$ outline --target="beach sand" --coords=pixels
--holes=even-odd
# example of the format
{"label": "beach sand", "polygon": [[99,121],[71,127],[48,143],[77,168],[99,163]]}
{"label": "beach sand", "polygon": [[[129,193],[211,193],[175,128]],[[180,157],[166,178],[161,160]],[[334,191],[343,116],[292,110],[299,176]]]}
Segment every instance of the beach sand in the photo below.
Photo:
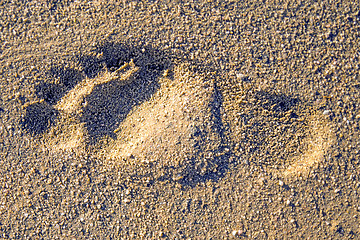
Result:
{"label": "beach sand", "polygon": [[33,1],[26,3],[0,1],[0,238],[9,239],[359,239],[359,223],[360,165],[359,161],[360,93],[359,57],[360,13],[359,2],[343,1],[125,1]]}

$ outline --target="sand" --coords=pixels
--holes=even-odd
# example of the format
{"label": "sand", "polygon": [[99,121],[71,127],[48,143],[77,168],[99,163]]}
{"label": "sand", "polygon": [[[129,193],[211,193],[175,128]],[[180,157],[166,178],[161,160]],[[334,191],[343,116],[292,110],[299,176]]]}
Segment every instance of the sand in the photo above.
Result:
{"label": "sand", "polygon": [[360,183],[359,144],[360,110],[359,43],[360,15],[359,2],[340,1],[301,2],[287,1],[189,1],[185,2],[165,1],[58,1],[0,2],[0,237],[6,239],[359,239],[359,199]]}

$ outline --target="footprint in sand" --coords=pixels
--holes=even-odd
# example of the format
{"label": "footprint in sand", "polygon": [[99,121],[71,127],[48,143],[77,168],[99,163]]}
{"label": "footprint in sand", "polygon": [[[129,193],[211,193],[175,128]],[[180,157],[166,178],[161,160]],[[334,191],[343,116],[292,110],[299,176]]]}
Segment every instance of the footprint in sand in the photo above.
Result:
{"label": "footprint in sand", "polygon": [[[56,123],[46,125],[40,133],[47,144],[52,151],[73,151],[81,153],[88,153],[99,158],[105,159],[109,165],[113,164],[142,166],[146,165],[150,168],[156,169],[156,177],[168,177],[174,180],[184,182],[197,182],[209,177],[218,176],[227,162],[227,157],[223,150],[224,144],[219,128],[218,117],[214,108],[218,108],[216,89],[213,82],[188,71],[185,66],[178,66],[165,70],[163,76],[157,78],[158,88],[148,97],[138,97],[139,93],[150,90],[144,88],[143,79],[147,77],[142,75],[144,66],[138,66],[132,61],[126,62],[114,71],[105,70],[93,78],[86,77],[65,94],[53,105],[45,104],[56,113]],[[172,78],[167,77],[171,70]],[[50,128],[45,131],[46,126]]]}
{"label": "footprint in sand", "polygon": [[[224,108],[230,119],[231,133],[222,133],[222,117],[219,110],[221,106],[215,82],[202,75],[190,72],[185,64],[162,70],[163,76],[151,74],[152,68],[147,56],[143,61],[135,60],[119,61],[114,68],[107,67],[97,73],[91,72],[90,77],[77,78],[76,84],[68,92],[59,94],[58,98],[50,103],[43,101],[25,106],[26,110],[22,125],[34,135],[41,135],[47,146],[53,151],[71,151],[88,154],[105,160],[108,165],[131,166],[135,169],[141,167],[149,170],[155,179],[165,177],[186,183],[193,183],[211,178],[218,178],[228,166],[230,153],[245,159],[251,164],[260,166],[281,177],[295,177],[308,174],[310,170],[322,162],[334,139],[329,122],[318,114],[302,114],[298,107],[301,103],[297,100],[281,94],[272,94],[271,91],[246,89],[232,95],[237,99],[225,99]],[[239,107],[232,110],[227,108],[226,101],[239,101]],[[233,143],[233,150],[228,148]]]}
{"label": "footprint in sand", "polygon": [[[331,124],[324,115],[313,109],[310,102],[306,103],[306,97],[301,101],[297,98],[282,94],[266,86],[261,89],[255,89],[251,83],[245,83],[237,89],[232,89],[233,93],[226,95],[235,97],[225,99],[224,106],[230,118],[235,119],[230,123],[232,131],[230,138],[234,145],[234,154],[241,159],[245,163],[261,168],[267,172],[280,177],[290,178],[302,176],[306,176],[324,160],[326,155],[334,140]],[[235,101],[238,108],[231,108]]]}

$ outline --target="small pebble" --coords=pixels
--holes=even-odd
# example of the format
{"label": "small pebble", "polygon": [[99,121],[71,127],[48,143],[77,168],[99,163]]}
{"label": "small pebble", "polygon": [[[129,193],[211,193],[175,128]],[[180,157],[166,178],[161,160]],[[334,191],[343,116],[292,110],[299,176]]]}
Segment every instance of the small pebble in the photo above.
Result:
{"label": "small pebble", "polygon": [[241,230],[234,230],[233,232],[232,230],[232,235],[235,237],[239,236],[243,234],[243,231]]}
{"label": "small pebble", "polygon": [[279,179],[279,184],[280,186],[284,186],[284,182],[280,180]]}
{"label": "small pebble", "polygon": [[169,74],[169,69],[166,69],[163,74],[164,77],[167,77]]}
{"label": "small pebble", "polygon": [[325,110],[323,113],[323,115],[329,115],[330,114],[330,110]]}
{"label": "small pebble", "polygon": [[259,180],[260,184],[264,184],[265,182],[265,178],[261,177]]}
{"label": "small pebble", "polygon": [[240,73],[236,73],[236,77],[241,80],[244,81],[249,81],[249,77],[246,75]]}

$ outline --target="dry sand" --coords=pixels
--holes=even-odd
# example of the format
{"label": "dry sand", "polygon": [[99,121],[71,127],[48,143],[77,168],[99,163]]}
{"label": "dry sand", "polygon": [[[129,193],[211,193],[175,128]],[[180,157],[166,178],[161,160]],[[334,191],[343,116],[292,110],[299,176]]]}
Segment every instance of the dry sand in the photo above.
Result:
{"label": "dry sand", "polygon": [[359,158],[360,96],[359,51],[360,35],[360,4],[356,1],[171,1],[34,1],[24,3],[0,0],[0,238],[13,239],[358,239],[360,234],[359,221],[360,167]]}

